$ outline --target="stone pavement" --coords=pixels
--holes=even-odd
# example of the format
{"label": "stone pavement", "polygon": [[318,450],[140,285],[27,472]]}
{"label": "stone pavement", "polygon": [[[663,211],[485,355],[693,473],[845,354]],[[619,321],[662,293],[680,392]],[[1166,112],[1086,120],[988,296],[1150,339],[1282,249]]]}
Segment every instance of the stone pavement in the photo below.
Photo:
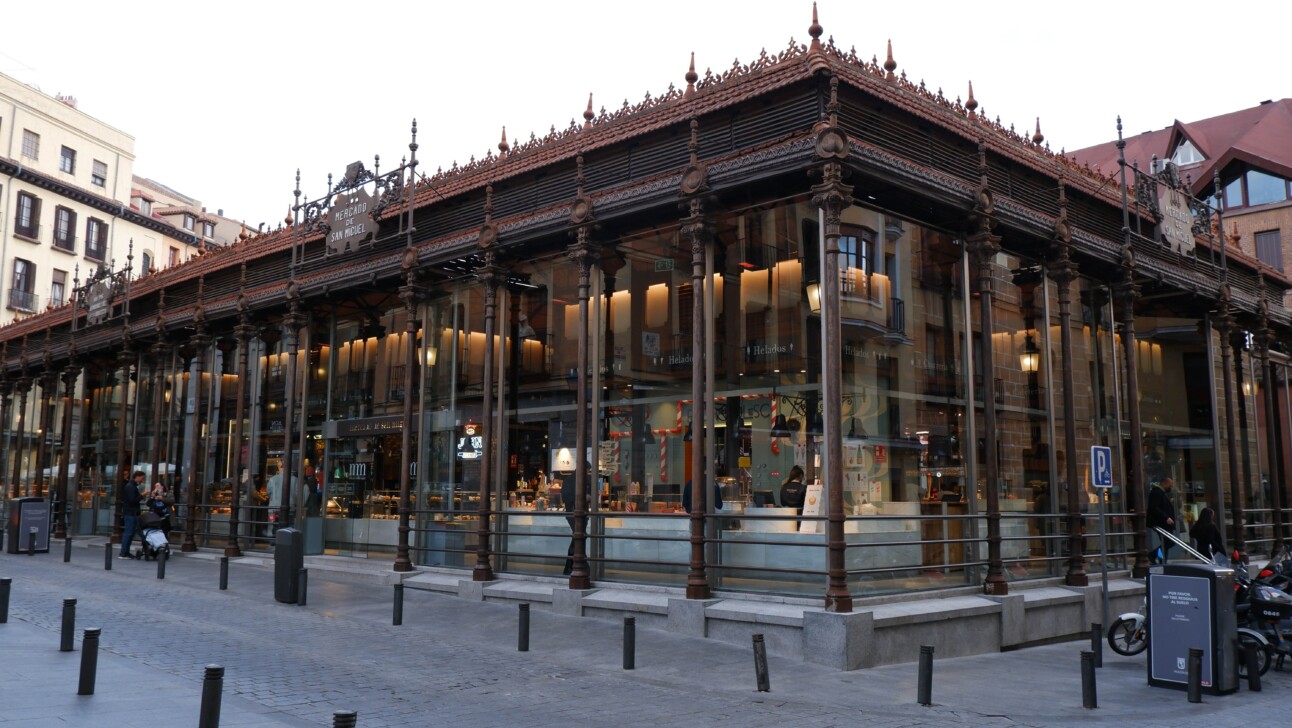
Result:
{"label": "stone pavement", "polygon": [[[114,560],[112,572],[103,570],[102,539],[78,540],[71,564],[62,563],[62,550],[34,556],[0,554],[0,576],[13,578],[9,623],[0,625],[0,727],[190,725],[197,722],[204,665],[225,666],[221,727],[330,726],[336,710],[356,710],[359,726],[717,726],[1066,726],[1070,725],[1243,726],[1280,719],[1292,673],[1268,672],[1262,693],[1240,692],[1191,705],[1182,691],[1150,688],[1145,684],[1144,657],[1124,658],[1106,652],[1099,678],[1099,710],[1082,709],[1078,654],[1088,643],[1064,643],[997,654],[937,660],[934,666],[933,707],[915,705],[916,669],[912,663],[845,673],[774,656],[769,659],[772,692],[756,693],[751,649],[637,626],[637,670],[622,670],[620,623],[533,611],[530,652],[516,652],[516,607],[407,590],[403,626],[391,626],[392,588],[351,574],[310,571],[308,606],[281,605],[272,598],[272,572],[261,559],[233,560],[228,591],[218,591],[218,562],[213,554],[176,554],[160,581],[154,563]],[[82,629],[102,627],[96,695],[76,696]],[[58,652],[63,598],[77,598],[77,652]]]}

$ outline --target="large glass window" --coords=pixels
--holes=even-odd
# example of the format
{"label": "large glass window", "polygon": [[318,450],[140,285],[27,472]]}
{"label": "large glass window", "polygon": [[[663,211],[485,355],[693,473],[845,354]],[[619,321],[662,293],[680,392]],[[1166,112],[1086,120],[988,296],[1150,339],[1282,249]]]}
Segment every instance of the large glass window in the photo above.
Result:
{"label": "large glass window", "polygon": [[1280,177],[1257,170],[1251,170],[1246,173],[1248,204],[1253,206],[1287,200],[1287,181]]}

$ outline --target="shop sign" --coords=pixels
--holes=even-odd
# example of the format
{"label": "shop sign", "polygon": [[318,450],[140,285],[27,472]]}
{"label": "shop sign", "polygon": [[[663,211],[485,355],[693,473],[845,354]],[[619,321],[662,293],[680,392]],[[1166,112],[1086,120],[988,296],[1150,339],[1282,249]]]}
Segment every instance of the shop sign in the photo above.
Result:
{"label": "shop sign", "polygon": [[670,258],[655,259],[654,266],[654,270],[657,272],[674,271],[674,260]]}
{"label": "shop sign", "polygon": [[873,460],[878,463],[887,462],[888,459],[887,454],[887,447],[884,445],[874,445],[872,449],[873,455]]}
{"label": "shop sign", "polygon": [[327,255],[333,255],[349,251],[364,243],[369,242],[375,237],[377,226],[371,215],[373,204],[372,196],[365,190],[359,189],[339,197],[328,213],[328,223],[330,230],[327,236]]}
{"label": "shop sign", "polygon": [[790,356],[794,354],[794,341],[783,343],[774,341],[766,342],[751,341],[745,347],[745,362],[751,362],[775,360],[782,356]]}
{"label": "shop sign", "polygon": [[457,439],[456,458],[463,460],[476,460],[481,458],[483,453],[483,438],[481,426],[477,423],[469,422],[463,426],[462,435]]}
{"label": "shop sign", "polygon": [[103,322],[109,317],[113,295],[113,289],[109,282],[104,281],[95,284],[86,292],[87,315],[86,319],[88,326]]}
{"label": "shop sign", "polygon": [[660,345],[660,334],[652,332],[642,332],[642,352],[645,357],[659,357],[661,352]]}
{"label": "shop sign", "polygon": [[[822,515],[824,511],[824,492],[822,484],[814,483],[806,486],[802,516],[809,517]],[[804,520],[799,523],[799,533],[820,533],[821,522]]]}
{"label": "shop sign", "polygon": [[335,420],[335,432],[334,437],[348,437],[397,433],[402,431],[403,419],[399,414],[390,416],[343,420]]}
{"label": "shop sign", "polygon": [[1186,254],[1192,252],[1195,246],[1193,230],[1193,216],[1183,192],[1163,185],[1158,198],[1159,206],[1162,216],[1161,229],[1164,240],[1175,251]]}

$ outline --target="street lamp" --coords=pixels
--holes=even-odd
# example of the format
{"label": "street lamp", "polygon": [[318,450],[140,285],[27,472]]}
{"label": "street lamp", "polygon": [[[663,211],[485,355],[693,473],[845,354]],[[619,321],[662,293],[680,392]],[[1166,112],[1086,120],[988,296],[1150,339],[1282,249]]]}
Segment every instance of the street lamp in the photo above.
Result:
{"label": "street lamp", "polygon": [[1039,350],[1030,331],[1025,334],[1025,340],[1022,352],[1020,355],[1020,367],[1022,372],[1030,374],[1037,373],[1039,369]]}

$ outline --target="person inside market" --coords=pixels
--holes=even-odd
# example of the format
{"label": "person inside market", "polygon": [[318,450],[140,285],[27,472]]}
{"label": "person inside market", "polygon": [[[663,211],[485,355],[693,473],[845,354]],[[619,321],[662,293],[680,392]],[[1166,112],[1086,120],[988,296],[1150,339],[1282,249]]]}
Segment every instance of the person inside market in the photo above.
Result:
{"label": "person inside market", "polygon": [[1227,555],[1226,548],[1216,521],[1216,515],[1214,509],[1210,507],[1204,507],[1201,511],[1197,521],[1190,530],[1190,536],[1194,541],[1199,552],[1212,558],[1218,554]]}
{"label": "person inside market", "polygon": [[[1147,499],[1147,521],[1150,529],[1160,528],[1169,532],[1175,532],[1175,513],[1173,497],[1174,480],[1168,476],[1152,486]],[[1156,530],[1151,530],[1160,546],[1153,553],[1151,559],[1152,563],[1165,563],[1169,558],[1169,551],[1172,544],[1170,540],[1161,536]]]}
{"label": "person inside market", "polygon": [[140,514],[140,508],[143,498],[140,487],[145,478],[145,472],[136,470],[127,481],[123,484],[121,493],[122,533],[122,538],[118,559],[131,559],[135,558],[131,548],[137,529],[138,518]]}
{"label": "person inside market", "polygon": [[800,516],[803,511],[806,493],[806,487],[803,482],[804,472],[799,465],[792,466],[786,479],[781,486],[779,497],[781,507],[794,507]]}
{"label": "person inside market", "polygon": [[[560,490],[564,509],[568,513],[574,512],[576,499],[575,472],[568,472],[563,474]],[[574,516],[567,516],[566,520],[571,530],[572,536],[570,543],[567,549],[567,559],[564,566],[563,575],[571,575],[573,564],[575,521]],[[595,474],[590,464],[586,464],[586,471],[590,479]]]}
{"label": "person inside market", "polygon": [[[690,513],[692,505],[692,480],[687,480],[683,489],[681,499],[681,505],[685,512]],[[719,510],[723,507],[723,500],[721,494],[720,486],[715,482],[713,486],[711,499],[713,512]]]}

